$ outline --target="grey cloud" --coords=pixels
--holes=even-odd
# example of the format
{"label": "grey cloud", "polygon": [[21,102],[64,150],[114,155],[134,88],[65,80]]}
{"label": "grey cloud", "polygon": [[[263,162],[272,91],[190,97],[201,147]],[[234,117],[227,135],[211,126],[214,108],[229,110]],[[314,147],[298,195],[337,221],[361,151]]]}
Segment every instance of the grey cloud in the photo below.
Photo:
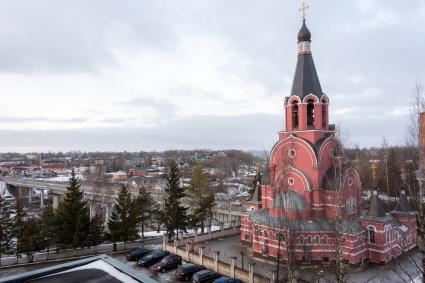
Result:
{"label": "grey cloud", "polygon": [[30,117],[10,116],[0,116],[0,122],[3,123],[15,123],[24,122],[28,123],[35,122],[43,122],[64,123],[81,123],[86,122],[89,120],[87,119],[82,117],[66,118],[58,118],[36,117]]}
{"label": "grey cloud", "polygon": [[[232,148],[250,150],[254,149],[263,150],[269,150],[277,140],[277,133],[282,129],[283,115],[275,115],[260,113],[246,115],[232,116],[199,116],[170,121],[157,127],[145,128],[128,128],[118,127],[62,130],[28,130],[24,131],[0,130],[1,142],[0,151],[45,151],[50,150],[54,151],[81,150],[153,150],[202,148],[221,149],[228,149]],[[354,120],[342,120],[342,126],[349,135],[348,143],[352,145],[369,146],[374,144],[376,139],[381,140],[383,135],[373,130],[369,130],[366,126],[370,124],[370,128],[382,128],[387,138],[397,143],[403,142],[399,130],[403,122],[396,119],[388,120],[376,119],[371,121],[366,118]]]}

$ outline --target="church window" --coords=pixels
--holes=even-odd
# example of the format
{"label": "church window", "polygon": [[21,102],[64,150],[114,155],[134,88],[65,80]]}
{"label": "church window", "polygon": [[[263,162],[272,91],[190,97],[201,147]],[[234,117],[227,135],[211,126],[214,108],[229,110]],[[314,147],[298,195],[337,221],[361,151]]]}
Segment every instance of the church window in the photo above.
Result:
{"label": "church window", "polygon": [[298,111],[298,106],[297,102],[295,102],[292,107],[292,118],[293,128],[297,128],[299,124]]}
{"label": "church window", "polygon": [[296,155],[296,151],[294,149],[290,149],[288,152],[288,156],[291,158],[294,158]]}
{"label": "church window", "polygon": [[300,239],[300,244],[304,244],[305,240],[304,236],[301,236]]}
{"label": "church window", "polygon": [[312,236],[309,235],[307,238],[307,243],[310,244],[312,243]]}
{"label": "church window", "polygon": [[385,234],[385,241],[386,243],[390,242],[390,238],[391,226],[385,226],[384,230]]}
{"label": "church window", "polygon": [[349,187],[352,187],[353,183],[353,179],[351,177],[348,179],[348,183]]}
{"label": "church window", "polygon": [[293,178],[288,178],[288,184],[290,185],[294,185],[295,182]]}
{"label": "church window", "polygon": [[309,126],[313,126],[314,124],[314,101],[311,99],[310,98],[307,102],[307,125]]}
{"label": "church window", "polygon": [[334,149],[330,149],[329,152],[329,156],[331,157],[335,157],[335,153]]}
{"label": "church window", "polygon": [[325,236],[323,238],[323,244],[326,245],[328,244],[328,238],[329,237]]}
{"label": "church window", "polygon": [[315,236],[315,240],[316,244],[320,244],[320,237],[319,236]]}
{"label": "church window", "polygon": [[375,243],[375,228],[371,226],[368,229],[368,242],[371,243]]}
{"label": "church window", "polygon": [[322,105],[322,127],[325,128],[326,126],[326,106],[324,105]]}
{"label": "church window", "polygon": [[265,229],[264,233],[264,237],[267,238],[267,231]]}
{"label": "church window", "polygon": [[346,204],[346,211],[348,215],[354,214],[356,211],[356,201],[354,197],[351,197],[347,199]]}

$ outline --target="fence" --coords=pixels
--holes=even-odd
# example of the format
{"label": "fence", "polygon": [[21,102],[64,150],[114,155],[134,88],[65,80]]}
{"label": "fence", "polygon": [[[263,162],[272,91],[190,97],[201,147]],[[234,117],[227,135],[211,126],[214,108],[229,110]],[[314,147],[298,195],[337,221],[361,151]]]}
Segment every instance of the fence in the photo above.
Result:
{"label": "fence", "polygon": [[[246,269],[242,268],[242,266],[237,264],[237,257],[222,255],[220,257],[221,251],[209,251],[204,254],[204,247],[201,246],[194,249],[193,244],[186,243],[185,247],[181,245],[182,240],[174,240],[172,243],[167,241],[166,237],[163,238],[163,249],[179,255],[186,261],[202,265],[208,269],[213,270],[227,276],[239,278],[245,282],[254,283],[273,283],[277,282],[276,277],[276,273],[273,271],[265,272],[262,270],[255,270],[255,263],[248,263]],[[183,239],[187,242],[189,242],[188,239]]]}
{"label": "fence", "polygon": [[[47,252],[47,250],[34,254],[33,262],[41,262],[49,260],[53,260],[67,258],[86,256],[111,252],[114,251],[114,247],[113,243],[106,243],[108,244],[103,244],[96,247],[82,248],[61,250],[57,251],[53,249]],[[25,254],[20,254],[17,260],[16,255],[12,255],[2,256],[0,259],[1,267],[12,266],[18,264],[24,264],[28,263],[28,259]],[[116,251],[122,251],[134,248],[140,246],[140,242],[138,241],[124,243],[122,242],[116,242]]]}

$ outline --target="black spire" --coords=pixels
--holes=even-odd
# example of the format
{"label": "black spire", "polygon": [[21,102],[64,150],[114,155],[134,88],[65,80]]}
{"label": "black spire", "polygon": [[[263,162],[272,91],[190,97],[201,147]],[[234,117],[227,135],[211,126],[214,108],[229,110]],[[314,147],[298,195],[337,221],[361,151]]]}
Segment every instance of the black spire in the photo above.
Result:
{"label": "black spire", "polygon": [[[412,206],[408,198],[407,197],[405,190],[401,190],[401,193],[395,209],[396,211],[401,212],[412,212],[413,210]],[[402,187],[403,189],[403,186]]]}
{"label": "black spire", "polygon": [[370,199],[370,205],[369,209],[367,213],[368,216],[377,217],[385,217],[386,215],[385,211],[384,210],[382,202],[377,193],[377,191],[373,191],[372,195]]}
{"label": "black spire", "polygon": [[303,20],[303,24],[298,34],[298,59],[295,74],[291,91],[291,96],[296,95],[302,99],[309,94],[313,94],[320,98],[323,94],[318,76],[315,67],[313,59],[310,48],[311,34],[305,23],[305,20]]}

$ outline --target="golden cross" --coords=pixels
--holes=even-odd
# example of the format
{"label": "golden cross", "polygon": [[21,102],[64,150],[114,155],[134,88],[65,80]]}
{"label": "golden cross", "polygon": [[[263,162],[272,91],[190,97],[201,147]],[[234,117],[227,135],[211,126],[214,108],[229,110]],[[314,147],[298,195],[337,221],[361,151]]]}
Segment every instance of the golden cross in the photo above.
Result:
{"label": "golden cross", "polygon": [[302,12],[302,19],[304,22],[305,18],[305,13],[308,8],[309,10],[309,5],[306,5],[305,2],[302,2],[302,3],[299,9],[297,10],[301,12]]}
{"label": "golden cross", "polygon": [[376,180],[377,175],[376,173],[376,169],[379,167],[376,165],[376,161],[375,163],[374,161],[370,168],[372,169],[372,176],[373,180]]}

